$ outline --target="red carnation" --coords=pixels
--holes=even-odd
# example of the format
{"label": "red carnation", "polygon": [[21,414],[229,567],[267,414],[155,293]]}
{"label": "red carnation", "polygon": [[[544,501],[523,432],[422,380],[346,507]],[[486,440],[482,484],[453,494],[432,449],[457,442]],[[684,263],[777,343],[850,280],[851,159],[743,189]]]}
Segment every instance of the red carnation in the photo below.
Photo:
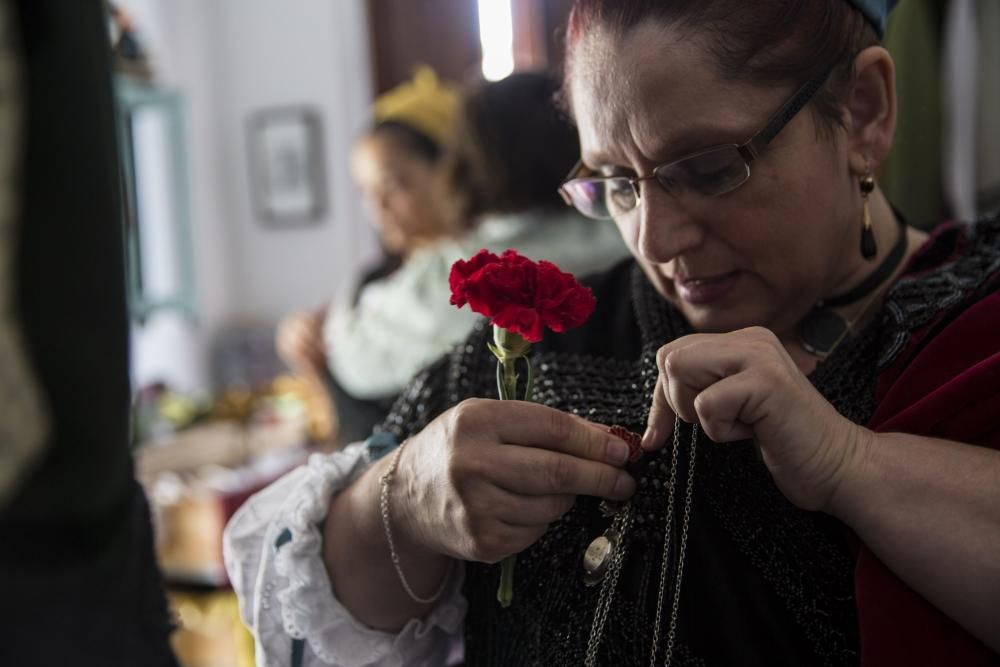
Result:
{"label": "red carnation", "polygon": [[595,300],[591,291],[579,283],[573,276],[547,261],[534,262],[512,250],[507,250],[499,257],[485,250],[481,251],[468,261],[460,260],[453,265],[449,278],[452,293],[451,303],[460,307],[467,303],[473,311],[490,318],[492,324],[520,335],[527,341],[536,342],[540,340],[546,327],[558,333],[582,325],[594,310]]}
{"label": "red carnation", "polygon": [[[578,283],[572,275],[545,261],[535,262],[509,249],[499,256],[482,249],[468,261],[460,260],[453,264],[449,277],[452,304],[463,308],[467,303],[473,311],[490,318],[493,329],[493,341],[487,345],[497,360],[498,395],[501,400],[515,400],[520,395],[516,363],[520,361],[528,371],[521,399],[528,401],[532,399],[533,371],[528,352],[532,342],[540,341],[546,327],[558,333],[582,325],[595,309],[595,299],[591,290]],[[503,607],[510,606],[512,599],[515,556],[509,556],[502,561],[500,582],[497,597]]]}

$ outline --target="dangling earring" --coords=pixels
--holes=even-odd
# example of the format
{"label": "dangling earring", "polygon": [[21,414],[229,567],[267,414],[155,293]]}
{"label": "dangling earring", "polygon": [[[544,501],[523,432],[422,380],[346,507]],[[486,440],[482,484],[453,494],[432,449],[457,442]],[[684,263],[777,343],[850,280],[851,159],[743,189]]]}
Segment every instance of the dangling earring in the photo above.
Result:
{"label": "dangling earring", "polygon": [[866,165],[866,174],[859,180],[859,185],[863,201],[863,224],[860,243],[860,248],[862,256],[868,260],[872,260],[877,254],[877,247],[872,225],[869,203],[869,195],[874,189],[875,183],[870,171]]}

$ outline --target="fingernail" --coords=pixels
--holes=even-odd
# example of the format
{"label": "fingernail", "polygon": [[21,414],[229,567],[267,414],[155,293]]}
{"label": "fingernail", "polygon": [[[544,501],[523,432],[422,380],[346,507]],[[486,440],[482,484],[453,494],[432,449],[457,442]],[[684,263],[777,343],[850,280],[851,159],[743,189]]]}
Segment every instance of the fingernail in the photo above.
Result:
{"label": "fingernail", "polygon": [[619,465],[623,464],[627,459],[629,454],[629,449],[626,443],[618,439],[612,439],[608,441],[606,457],[608,461],[614,464]]}

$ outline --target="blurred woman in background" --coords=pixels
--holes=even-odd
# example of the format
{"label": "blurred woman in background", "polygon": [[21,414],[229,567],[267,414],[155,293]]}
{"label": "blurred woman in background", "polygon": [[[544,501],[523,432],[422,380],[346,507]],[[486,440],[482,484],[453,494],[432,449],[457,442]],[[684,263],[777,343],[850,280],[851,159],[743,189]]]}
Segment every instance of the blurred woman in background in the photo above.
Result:
{"label": "blurred woman in background", "polygon": [[439,81],[431,69],[418,67],[412,80],[382,95],[372,107],[373,127],[359,138],[353,148],[351,158],[352,175],[360,190],[370,222],[375,226],[384,254],[378,263],[362,273],[357,281],[335,299],[337,308],[330,302],[314,310],[292,313],[279,325],[276,344],[280,356],[294,372],[306,379],[318,401],[319,421],[332,424],[322,430],[333,431],[332,437],[351,440],[365,437],[390,407],[394,396],[346,391],[329,368],[328,354],[323,336],[323,324],[333,312],[348,314],[358,308],[369,286],[378,285],[399,268],[413,250],[459,233],[456,210],[446,189],[443,171],[443,145],[458,112],[458,93],[454,88]]}

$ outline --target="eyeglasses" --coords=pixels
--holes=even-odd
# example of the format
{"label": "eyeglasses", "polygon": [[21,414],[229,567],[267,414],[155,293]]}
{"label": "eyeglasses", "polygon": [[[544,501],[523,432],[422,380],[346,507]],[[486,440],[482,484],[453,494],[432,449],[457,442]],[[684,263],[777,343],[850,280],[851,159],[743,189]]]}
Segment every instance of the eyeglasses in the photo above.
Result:
{"label": "eyeglasses", "polygon": [[764,127],[743,144],[729,144],[708,148],[682,157],[672,162],[655,167],[650,175],[640,177],[587,175],[589,170],[579,161],[559,190],[564,200],[585,216],[598,219],[608,219],[622,216],[636,208],[640,200],[640,182],[654,180],[667,192],[675,195],[690,191],[708,197],[716,197],[732,191],[744,184],[750,177],[750,165],[773,139],[810,100],[824,83],[829,74],[828,70],[821,75],[806,82],[794,94],[768,121]]}

